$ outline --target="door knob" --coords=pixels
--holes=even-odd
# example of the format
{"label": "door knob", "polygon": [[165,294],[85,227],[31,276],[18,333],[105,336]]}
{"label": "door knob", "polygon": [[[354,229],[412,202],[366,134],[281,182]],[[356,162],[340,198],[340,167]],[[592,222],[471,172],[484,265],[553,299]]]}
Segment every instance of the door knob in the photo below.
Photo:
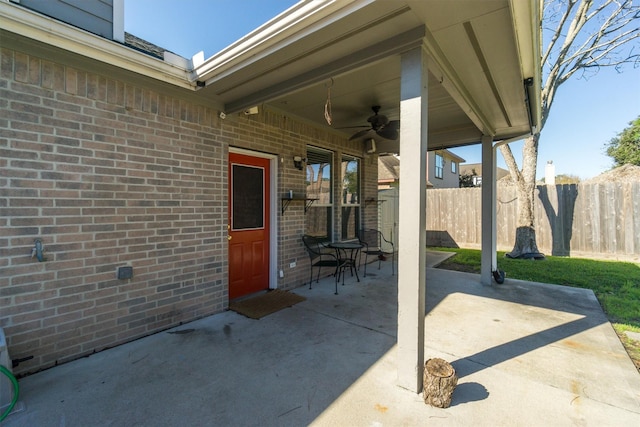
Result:
{"label": "door knob", "polygon": [[232,236],[228,235],[228,240],[232,240]]}

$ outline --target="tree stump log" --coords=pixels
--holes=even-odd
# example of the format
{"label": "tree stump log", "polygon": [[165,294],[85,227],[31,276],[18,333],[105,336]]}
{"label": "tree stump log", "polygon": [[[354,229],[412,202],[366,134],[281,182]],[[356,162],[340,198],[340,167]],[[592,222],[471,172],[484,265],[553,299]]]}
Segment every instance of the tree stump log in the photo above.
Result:
{"label": "tree stump log", "polygon": [[452,398],[453,392],[457,384],[458,378],[454,369],[451,364],[440,358],[426,360],[423,378],[423,396],[425,403],[435,407],[446,408],[450,406]]}

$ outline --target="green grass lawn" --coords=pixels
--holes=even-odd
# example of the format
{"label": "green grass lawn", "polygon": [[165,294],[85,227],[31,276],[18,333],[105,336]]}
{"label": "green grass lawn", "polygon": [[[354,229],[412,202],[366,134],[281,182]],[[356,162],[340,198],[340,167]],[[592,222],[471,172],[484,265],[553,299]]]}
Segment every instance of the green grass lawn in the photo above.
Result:
{"label": "green grass lawn", "polygon": [[[542,261],[511,259],[504,256],[505,252],[498,252],[498,268],[506,273],[507,278],[584,288],[592,289],[637,367],[640,369],[640,342],[629,339],[624,333],[625,331],[640,332],[640,265],[636,263],[548,256]],[[439,268],[476,273],[480,273],[481,257],[480,250],[452,248],[437,248],[431,247],[428,249],[455,252],[455,256],[441,264]]]}

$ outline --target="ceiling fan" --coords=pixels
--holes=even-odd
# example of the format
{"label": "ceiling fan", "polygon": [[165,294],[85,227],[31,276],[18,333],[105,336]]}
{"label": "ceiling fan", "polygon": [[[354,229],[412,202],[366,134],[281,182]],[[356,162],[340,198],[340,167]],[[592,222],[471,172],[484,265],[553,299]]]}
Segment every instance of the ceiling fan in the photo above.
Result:
{"label": "ceiling fan", "polygon": [[372,106],[371,109],[375,113],[366,120],[372,125],[368,126],[356,126],[359,127],[365,127],[369,128],[357,132],[350,137],[349,140],[357,139],[365,136],[372,132],[385,139],[393,140],[397,140],[399,135],[398,132],[399,124],[399,120],[395,120],[389,121],[387,117],[378,113],[381,107],[379,106]]}

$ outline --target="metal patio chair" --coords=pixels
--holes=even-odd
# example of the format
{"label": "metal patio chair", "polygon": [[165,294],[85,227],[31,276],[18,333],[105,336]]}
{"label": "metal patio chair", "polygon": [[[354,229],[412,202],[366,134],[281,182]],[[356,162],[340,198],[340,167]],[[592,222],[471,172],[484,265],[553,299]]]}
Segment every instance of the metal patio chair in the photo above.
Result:
{"label": "metal patio chair", "polygon": [[340,277],[342,274],[342,285],[344,285],[344,269],[346,265],[345,261],[338,258],[334,249],[332,249],[324,245],[323,241],[315,237],[303,234],[302,239],[310,260],[310,272],[309,289],[312,289],[313,273],[313,269],[315,266],[318,270],[316,280],[317,284],[319,282],[320,270],[324,267],[329,267],[333,268],[333,274],[335,278],[335,294],[338,295],[337,286]]}
{"label": "metal patio chair", "polygon": [[[362,263],[362,257],[365,256],[364,265],[364,277],[366,277],[367,263],[367,259],[369,255],[375,255],[378,259],[378,269],[380,270],[382,261],[387,259],[390,255],[391,259],[392,275],[396,274],[394,265],[395,261],[395,248],[393,242],[386,239],[382,232],[376,229],[362,229],[360,232],[358,237],[360,241],[364,246],[360,253],[359,267]],[[391,251],[383,249],[390,247]]]}

